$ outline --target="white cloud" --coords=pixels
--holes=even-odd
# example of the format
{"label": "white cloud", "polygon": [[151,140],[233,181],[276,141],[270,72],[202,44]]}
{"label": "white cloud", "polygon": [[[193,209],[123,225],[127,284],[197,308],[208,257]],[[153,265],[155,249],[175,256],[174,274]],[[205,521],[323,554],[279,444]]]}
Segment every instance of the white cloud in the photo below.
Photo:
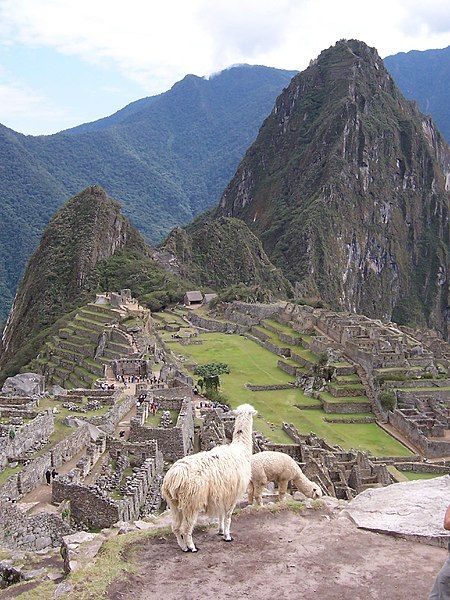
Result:
{"label": "white cloud", "polygon": [[141,84],[148,94],[164,90],[187,73],[208,74],[234,63],[249,62],[288,68],[302,68],[324,48],[341,38],[355,37],[377,47],[382,55],[408,50],[447,46],[450,42],[450,20],[448,12],[448,0],[381,0],[377,2],[358,0],[169,0],[165,2],[150,0],[38,0],[0,0],[0,39],[5,43],[22,43],[30,46],[51,47],[62,53],[74,55],[91,62],[113,61],[123,74]]}
{"label": "white cloud", "polygon": [[6,123],[15,130],[22,131],[25,123],[27,133],[36,134],[43,133],[39,124],[43,121],[57,121],[62,123],[66,126],[72,125],[78,121],[68,114],[66,110],[54,106],[52,102],[38,91],[18,81],[0,65],[0,104],[2,117],[2,121]]}

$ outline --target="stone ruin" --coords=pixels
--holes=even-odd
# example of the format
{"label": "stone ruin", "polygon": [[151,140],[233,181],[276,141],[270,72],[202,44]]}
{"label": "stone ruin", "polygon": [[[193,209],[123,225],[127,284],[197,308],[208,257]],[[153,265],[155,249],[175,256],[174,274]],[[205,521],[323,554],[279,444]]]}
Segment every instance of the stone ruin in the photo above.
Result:
{"label": "stone ruin", "polygon": [[[118,521],[128,521],[138,519],[158,510],[161,503],[159,489],[162,477],[163,458],[155,439],[137,444],[101,437],[91,447],[86,456],[67,474],[56,479],[52,487],[52,501],[55,505],[65,501],[70,501],[71,518],[76,526],[89,529],[109,527]],[[90,479],[89,475],[92,468],[104,453],[106,445],[108,447],[101,470]]]}
{"label": "stone ruin", "polygon": [[347,451],[336,445],[331,445],[314,434],[302,435],[291,424],[284,424],[283,429],[294,442],[294,445],[286,445],[272,444],[263,438],[259,439],[257,443],[260,450],[276,450],[286,452],[296,459],[306,476],[320,485],[323,491],[328,495],[343,499],[349,500],[368,488],[380,487],[391,484],[393,480],[385,464],[380,464],[373,462],[367,453],[353,450]]}
{"label": "stone ruin", "polygon": [[135,377],[139,377],[140,379],[149,378],[153,375],[151,361],[140,358],[130,357],[132,358],[122,358],[113,361],[112,366],[114,376],[117,378],[134,376]]}
{"label": "stone ruin", "polygon": [[[146,399],[138,407],[136,416],[131,418],[129,440],[135,442],[143,442],[149,440],[157,440],[160,448],[166,460],[175,461],[192,452],[194,447],[194,414],[192,402],[192,388],[169,388],[148,392]],[[170,424],[170,413],[161,419],[160,423],[156,426],[145,423],[151,414],[150,407],[151,402],[157,403],[159,414],[172,410],[178,413],[177,419],[175,423]]]}
{"label": "stone ruin", "polygon": [[[332,446],[322,439],[312,434],[308,436],[301,435],[292,425],[284,424],[282,429],[293,439],[294,444],[274,444],[258,433],[254,433],[254,452],[266,450],[280,451],[289,455],[298,462],[306,476],[320,485],[325,494],[342,499],[351,499],[361,492],[371,487],[378,487],[391,484],[393,480],[387,469],[386,465],[373,463],[366,453],[355,451],[346,452],[338,446]],[[211,409],[204,409],[202,413],[203,421],[199,435],[202,450],[208,450],[216,445],[226,443],[231,439],[234,422],[233,414]]]}

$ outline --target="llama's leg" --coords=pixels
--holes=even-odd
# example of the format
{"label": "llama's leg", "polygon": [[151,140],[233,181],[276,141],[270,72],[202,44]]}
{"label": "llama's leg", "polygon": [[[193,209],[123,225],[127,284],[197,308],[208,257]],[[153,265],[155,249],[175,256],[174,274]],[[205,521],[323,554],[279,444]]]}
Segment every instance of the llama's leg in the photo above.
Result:
{"label": "llama's leg", "polygon": [[250,505],[253,504],[254,498],[254,485],[252,481],[250,481],[247,492],[248,497],[248,501]]}
{"label": "llama's leg", "polygon": [[193,529],[197,519],[198,513],[192,513],[194,514],[183,515],[183,520],[180,528],[182,537],[186,544],[186,551],[197,552],[197,549],[193,541],[192,535]]}
{"label": "llama's leg", "polygon": [[279,501],[283,501],[286,493],[287,492],[288,480],[280,480],[278,484],[278,497]]}
{"label": "llama's leg", "polygon": [[180,547],[183,551],[187,551],[187,546],[185,541],[181,533],[181,524],[183,519],[183,515],[176,505],[170,504],[171,515],[172,521],[172,530],[175,536],[176,536],[177,542]]}
{"label": "llama's leg", "polygon": [[254,486],[254,498],[255,502],[258,506],[262,505],[262,495],[265,485],[258,482],[253,484]]}
{"label": "llama's leg", "polygon": [[219,517],[219,524],[218,535],[222,535],[221,536],[224,534],[225,524],[225,515],[223,512]]}
{"label": "llama's leg", "polygon": [[225,523],[224,538],[223,536],[224,541],[231,542],[233,539],[230,533],[231,519],[232,514],[234,509],[234,506],[226,513],[225,518]]}

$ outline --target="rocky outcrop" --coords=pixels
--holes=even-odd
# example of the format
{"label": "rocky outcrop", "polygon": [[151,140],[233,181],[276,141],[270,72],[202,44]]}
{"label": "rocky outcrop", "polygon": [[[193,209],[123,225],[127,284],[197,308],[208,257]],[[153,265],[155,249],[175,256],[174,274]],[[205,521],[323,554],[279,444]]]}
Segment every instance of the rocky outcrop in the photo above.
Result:
{"label": "rocky outcrop", "polygon": [[419,540],[434,545],[444,546],[450,539],[450,534],[444,530],[442,525],[445,511],[448,505],[450,486],[450,476],[446,476],[433,479],[420,480],[394,484],[383,488],[366,490],[351,501],[346,511],[359,527],[366,529]]}
{"label": "rocky outcrop", "polygon": [[283,91],[222,197],[216,215],[241,218],[260,239],[271,261],[282,269],[301,297],[322,298],[333,307],[363,313],[371,317],[392,318],[400,323],[426,324],[435,328],[445,337],[449,335],[448,308],[450,151],[430,118],[421,114],[415,105],[403,98],[375,50],[356,40],[343,40],[325,51]]}
{"label": "rocky outcrop", "polygon": [[2,393],[29,396],[37,394],[42,394],[45,390],[45,379],[42,375],[35,373],[22,373],[12,377],[7,378],[2,388]]}

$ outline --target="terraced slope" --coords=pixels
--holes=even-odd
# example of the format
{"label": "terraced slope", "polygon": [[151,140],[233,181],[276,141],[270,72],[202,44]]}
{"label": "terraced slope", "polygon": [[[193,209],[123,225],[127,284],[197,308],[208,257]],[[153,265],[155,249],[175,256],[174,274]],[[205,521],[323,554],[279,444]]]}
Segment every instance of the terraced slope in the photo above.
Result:
{"label": "terraced slope", "polygon": [[106,305],[98,305],[91,303],[79,309],[65,327],[59,329],[58,334],[52,337],[44,346],[36,360],[32,362],[31,368],[37,368],[45,374],[49,384],[57,384],[68,389],[77,388],[90,388],[95,380],[104,375],[105,365],[109,365],[113,360],[130,355],[133,351],[132,338],[122,330],[116,327],[125,317],[125,313]]}
{"label": "terraced slope", "polygon": [[[320,357],[310,350],[310,343],[315,336],[294,330],[288,323],[279,322],[275,319],[266,319],[251,329],[251,333],[265,344],[266,348],[283,357],[278,363],[279,367],[292,375],[298,376],[306,374],[315,368],[320,363]],[[365,415],[371,412],[371,405],[361,381],[354,368],[348,363],[342,361],[334,365],[337,375],[337,379],[328,383],[325,390],[319,393],[318,397],[315,401],[316,408],[321,408],[327,413],[339,414],[356,413]]]}

